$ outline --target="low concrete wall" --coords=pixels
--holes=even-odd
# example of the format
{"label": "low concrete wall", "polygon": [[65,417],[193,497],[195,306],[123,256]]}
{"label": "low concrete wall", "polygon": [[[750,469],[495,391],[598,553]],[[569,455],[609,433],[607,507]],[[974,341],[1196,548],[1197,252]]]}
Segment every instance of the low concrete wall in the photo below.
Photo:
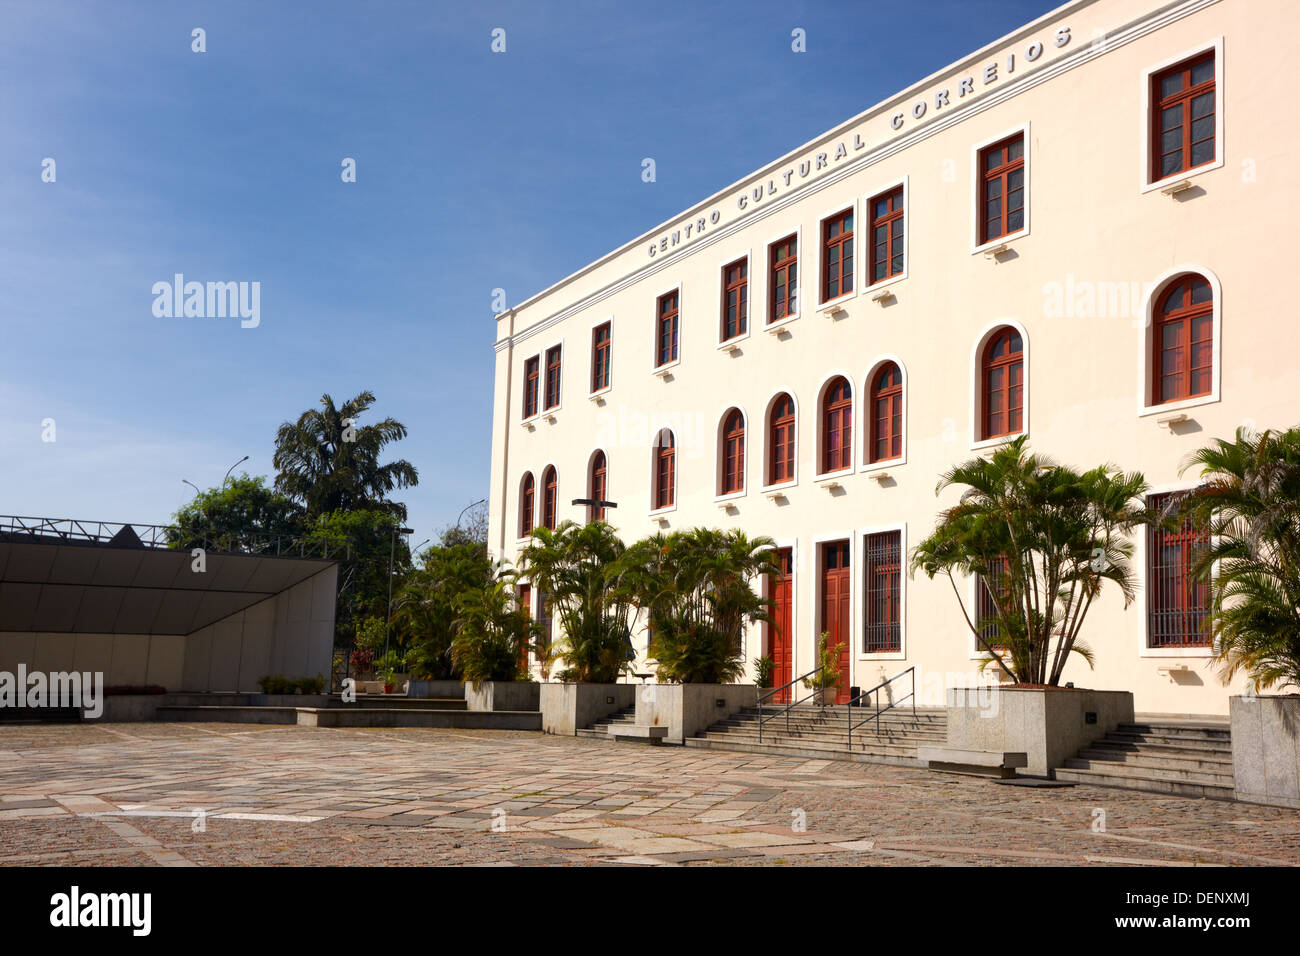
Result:
{"label": "low concrete wall", "polygon": [[[947,695],[947,743],[950,748],[975,751],[1021,752],[1027,756],[1026,772],[1031,775],[1048,776],[1082,748],[1112,731],[1120,724],[1134,722],[1133,693],[1125,691],[1103,691],[1074,688],[1020,688],[1008,687],[950,688]],[[1095,722],[1089,722],[1089,714],[1094,715]]]}
{"label": "low concrete wall", "polygon": [[544,683],[539,685],[543,729],[546,733],[572,736],[581,728],[587,727],[610,714],[635,704],[638,685],[622,684]]}
{"label": "low concrete wall", "polygon": [[732,715],[745,708],[756,706],[758,690],[754,684],[649,684],[638,688],[636,699],[636,724],[643,726],[664,726],[668,727],[667,742],[682,743],[686,737],[694,737],[716,722]]}
{"label": "low concrete wall", "polygon": [[464,687],[461,681],[453,679],[447,680],[410,680],[406,692],[408,697],[421,699],[446,698],[464,699]]}
{"label": "low concrete wall", "polygon": [[328,707],[332,699],[327,695],[271,695],[255,693],[174,693],[150,695],[113,695],[104,697],[104,712],[98,720],[102,722],[125,722],[152,721],[157,719],[157,709],[164,706],[171,707],[217,706],[238,707]]}
{"label": "low concrete wall", "polygon": [[539,711],[540,687],[539,683],[522,681],[496,682],[489,681],[480,683],[464,682],[464,695],[469,711]]}
{"label": "low concrete wall", "polygon": [[1234,794],[1237,800],[1300,809],[1300,696],[1234,697],[1229,698],[1234,781]]}

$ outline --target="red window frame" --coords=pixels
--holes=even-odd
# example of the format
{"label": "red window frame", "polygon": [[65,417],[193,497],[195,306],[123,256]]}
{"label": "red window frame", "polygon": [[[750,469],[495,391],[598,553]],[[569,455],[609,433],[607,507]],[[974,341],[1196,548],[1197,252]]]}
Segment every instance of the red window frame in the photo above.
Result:
{"label": "red window frame", "polygon": [[[1153,183],[1213,163],[1217,157],[1216,118],[1218,102],[1215,74],[1215,51],[1211,49],[1151,75],[1150,100],[1152,104],[1149,153],[1151,164],[1149,174]],[[1193,163],[1193,153],[1208,142],[1210,156]],[[1164,84],[1177,78],[1179,88],[1164,94]],[[1196,109],[1202,107],[1208,94],[1209,111],[1196,116]],[[1165,157],[1177,157],[1174,165],[1166,169]],[[1194,84],[1193,73],[1209,75]]]}
{"label": "red window frame", "polygon": [[870,391],[871,403],[871,431],[868,447],[868,464],[902,458],[903,381],[901,371],[896,363],[888,362],[879,369],[873,378]]}
{"label": "red window frame", "polygon": [[722,318],[721,341],[727,341],[747,333],[748,313],[748,256],[727,265],[723,267]]}
{"label": "red window frame", "polygon": [[532,356],[524,362],[523,418],[527,419],[537,414],[538,410],[539,384],[540,374],[539,370],[540,356]]}
{"label": "red window frame", "polygon": [[870,231],[869,235],[870,247],[869,283],[874,284],[902,274],[905,268],[905,215],[903,186],[899,186],[876,196],[869,201]]}
{"label": "red window frame", "polygon": [[743,415],[738,409],[732,409],[724,421],[722,441],[723,466],[722,471],[722,494],[736,493],[744,490],[744,461],[745,427]]}
{"label": "red window frame", "polygon": [[1009,649],[1004,645],[992,643],[995,636],[998,614],[997,604],[989,590],[998,591],[1002,586],[1002,577],[1009,571],[1009,560],[1003,556],[992,562],[988,575],[976,575],[975,625],[983,640],[976,639],[976,651],[982,653],[989,653],[984,641],[988,642],[999,656],[1004,656]]}
{"label": "red window frame", "polygon": [[518,537],[523,538],[528,537],[534,527],[535,489],[535,482],[531,472],[526,472],[521,483],[520,502],[520,521]]}
{"label": "red window frame", "polygon": [[1213,392],[1213,292],[1208,280],[1199,274],[1191,273],[1176,279],[1158,299],[1152,326],[1152,402],[1156,405],[1208,395]]}
{"label": "red window frame", "polygon": [[821,301],[826,302],[852,292],[854,288],[854,208],[849,208],[827,219],[822,222],[822,251],[823,255]]}
{"label": "red window frame", "polygon": [[[589,485],[589,497],[594,501],[599,502],[607,499],[607,460],[603,451],[597,451],[593,457],[590,470]],[[588,506],[589,521],[605,521],[607,509],[599,504]]]}
{"label": "red window frame", "polygon": [[659,297],[656,305],[657,319],[656,367],[663,366],[679,359],[679,290],[674,290]]}
{"label": "red window frame", "polygon": [[823,422],[823,432],[821,472],[825,474],[850,468],[852,463],[852,388],[848,380],[841,376],[832,381],[825,389],[822,412]]}
{"label": "red window frame", "polygon": [[[517,606],[528,618],[532,619],[531,602],[531,585],[525,583],[517,585],[516,598]],[[528,646],[526,642],[520,651],[519,665],[521,671],[527,671],[530,664]]]}
{"label": "red window frame", "polygon": [[543,474],[542,525],[552,530],[556,529],[558,478],[556,469],[550,465]]}
{"label": "red window frame", "polygon": [[795,473],[796,438],[795,434],[796,420],[794,401],[790,395],[783,393],[774,400],[771,408],[769,428],[770,432],[769,443],[771,449],[768,482],[773,485],[793,481]]}
{"label": "red window frame", "polygon": [[798,308],[798,233],[789,236],[771,245],[769,257],[769,323],[784,319],[797,314]]}
{"label": "red window frame", "polygon": [[595,327],[592,331],[592,371],[591,392],[598,392],[610,386],[612,370],[611,366],[612,352],[611,346],[612,332],[612,325],[609,321]]}
{"label": "red window frame", "polygon": [[[1147,530],[1147,590],[1148,594],[1147,647],[1152,648],[1182,648],[1211,646],[1211,638],[1204,628],[1210,601],[1209,583],[1194,576],[1192,570],[1200,550],[1210,545],[1208,528],[1195,526],[1189,516],[1173,530],[1152,525]],[[1149,496],[1147,505],[1154,510],[1163,509],[1179,492]]]}
{"label": "red window frame", "polygon": [[[979,157],[980,181],[980,240],[981,244],[1022,231],[1025,223],[1027,185],[1025,179],[1024,134],[1020,132],[980,150]],[[1018,224],[1012,225],[1018,214]],[[1015,193],[1020,195],[1013,199]]]}
{"label": "red window frame", "polygon": [[562,346],[557,345],[547,350],[546,355],[545,409],[556,408],[560,402]]}
{"label": "red window frame", "polygon": [[665,429],[661,432],[656,446],[655,463],[655,509],[673,507],[675,501],[675,439],[671,431]]}
{"label": "red window frame", "polygon": [[864,653],[901,653],[901,533],[895,530],[871,534],[866,537],[864,548],[864,626],[863,645]]}
{"label": "red window frame", "polygon": [[[982,400],[982,429],[981,438],[986,440],[1020,433],[1023,429],[1023,412],[1025,385],[1023,339],[1017,330],[1008,326],[1000,329],[990,338],[984,349],[981,364]],[[998,347],[1005,342],[1007,348],[998,355]]]}

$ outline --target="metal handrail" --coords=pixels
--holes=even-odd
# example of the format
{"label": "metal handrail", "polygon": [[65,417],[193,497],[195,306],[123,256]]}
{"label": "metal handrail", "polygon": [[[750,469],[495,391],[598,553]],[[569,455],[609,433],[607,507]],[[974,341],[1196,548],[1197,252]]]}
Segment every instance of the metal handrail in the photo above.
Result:
{"label": "metal handrail", "polygon": [[758,695],[757,705],[759,712],[759,719],[758,728],[759,740],[761,744],[763,726],[767,721],[784,713],[786,717],[786,730],[789,734],[789,711],[795,706],[816,695],[817,691],[807,697],[793,700],[780,710],[770,715],[765,716],[763,712],[763,699],[774,695],[808,678],[824,669],[824,664],[778,687],[770,689],[766,694]]}
{"label": "metal handrail", "polygon": [[[865,691],[861,691],[847,703],[851,706],[847,709],[848,719],[848,747],[851,752],[853,730],[875,719],[877,737],[880,733],[879,717],[911,697],[912,703],[912,716],[916,718],[915,667],[913,666],[898,674]],[[887,707],[881,708],[877,697],[875,712],[855,724],[853,720],[851,707],[853,703],[878,691],[904,676],[911,674],[911,691],[906,695],[896,700],[891,700]]]}

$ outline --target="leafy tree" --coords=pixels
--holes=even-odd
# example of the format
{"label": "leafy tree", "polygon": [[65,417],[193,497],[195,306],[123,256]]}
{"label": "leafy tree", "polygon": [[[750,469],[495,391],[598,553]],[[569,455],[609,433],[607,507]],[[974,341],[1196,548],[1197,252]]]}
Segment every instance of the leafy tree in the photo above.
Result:
{"label": "leafy tree", "polygon": [[175,548],[209,547],[221,550],[260,553],[275,553],[278,535],[281,547],[289,547],[305,529],[305,512],[300,504],[268,487],[264,476],[251,477],[245,473],[196,495],[194,499],[175,513],[168,535],[169,544]]}
{"label": "leafy tree", "polygon": [[[1119,587],[1126,608],[1135,597],[1128,534],[1149,517],[1141,499],[1148,486],[1140,473],[1124,474],[1105,465],[1081,474],[1027,451],[1023,436],[999,448],[989,459],[977,458],[959,465],[942,476],[935,494],[951,486],[964,487],[958,504],[942,512],[934,532],[912,551],[911,573],[922,570],[931,578],[943,573],[951,583],[968,626],[995,665],[1018,683],[1058,685],[1070,652],[1092,661],[1090,649],[1078,639],[1086,614],[1107,580]],[[977,575],[996,610],[994,621],[978,623],[962,599],[953,574]]]}
{"label": "leafy tree", "polygon": [[498,565],[492,570],[491,580],[486,586],[462,592],[457,597],[456,633],[452,643],[452,659],[464,682],[500,681],[526,679],[527,675],[520,662],[524,652],[540,636],[541,628],[519,604],[514,593],[515,576]]}
{"label": "leafy tree", "polygon": [[554,530],[539,525],[521,554],[520,573],[548,596],[550,608],[561,624],[564,644],[559,652],[566,666],[558,676],[563,680],[598,683],[614,683],[635,658],[630,635],[635,609],[628,595],[613,588],[625,547],[611,527],[603,522],[580,525],[568,520]]}
{"label": "leafy tree", "polygon": [[421,554],[422,565],[409,573],[394,599],[393,626],[403,633],[403,643],[408,644],[407,662],[416,676],[443,679],[455,676],[451,652],[457,629],[459,595],[484,588],[492,582],[493,566],[485,548],[473,543],[429,548]]}
{"label": "leafy tree", "polygon": [[307,541],[327,543],[332,552],[346,550],[346,556],[341,559],[339,575],[339,593],[336,614],[336,645],[346,647],[356,642],[358,625],[366,618],[388,619],[388,578],[391,559],[395,575],[405,574],[411,565],[409,547],[405,536],[397,532],[398,518],[388,512],[374,510],[333,511],[316,519],[307,532]]}
{"label": "leafy tree", "polygon": [[305,410],[295,422],[283,422],[277,430],[273,463],[277,470],[276,489],[305,505],[309,519],[334,512],[368,508],[385,511],[403,522],[407,516],[405,506],[388,498],[392,491],[417,485],[419,476],[415,467],[403,459],[381,465],[379,460],[385,446],[406,437],[408,428],[391,417],[364,427],[356,423],[375,403],[375,395],[369,391],[364,391],[338,408],[328,393],[320,399],[321,410]]}
{"label": "leafy tree", "polygon": [[658,679],[684,683],[724,683],[736,680],[744,671],[743,634],[746,623],[769,620],[771,601],[755,591],[753,584],[759,575],[779,573],[773,541],[767,537],[749,538],[743,532],[699,529],[656,535],[631,545],[618,563],[618,590],[646,612],[651,632],[650,651],[658,661]]}
{"label": "leafy tree", "polygon": [[1171,517],[1176,520],[1186,516],[1210,531],[1210,542],[1200,553],[1192,571],[1210,584],[1211,598],[1208,621],[1226,681],[1244,669],[1257,689],[1267,689],[1275,685],[1300,687],[1300,427],[1282,432],[1267,430],[1255,437],[1239,428],[1233,441],[1220,440],[1191,454],[1185,469],[1199,465],[1204,482],[1181,502]]}

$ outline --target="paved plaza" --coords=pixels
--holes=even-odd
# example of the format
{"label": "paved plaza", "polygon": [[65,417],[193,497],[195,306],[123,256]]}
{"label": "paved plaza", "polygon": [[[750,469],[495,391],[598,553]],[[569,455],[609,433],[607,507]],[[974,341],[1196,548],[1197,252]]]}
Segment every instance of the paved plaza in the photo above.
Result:
{"label": "paved plaza", "polygon": [[911,769],[542,736],[536,733],[443,730],[345,729],[168,723],[0,726],[0,865],[809,865],[1300,865],[1300,812],[1092,787],[1032,788]]}

